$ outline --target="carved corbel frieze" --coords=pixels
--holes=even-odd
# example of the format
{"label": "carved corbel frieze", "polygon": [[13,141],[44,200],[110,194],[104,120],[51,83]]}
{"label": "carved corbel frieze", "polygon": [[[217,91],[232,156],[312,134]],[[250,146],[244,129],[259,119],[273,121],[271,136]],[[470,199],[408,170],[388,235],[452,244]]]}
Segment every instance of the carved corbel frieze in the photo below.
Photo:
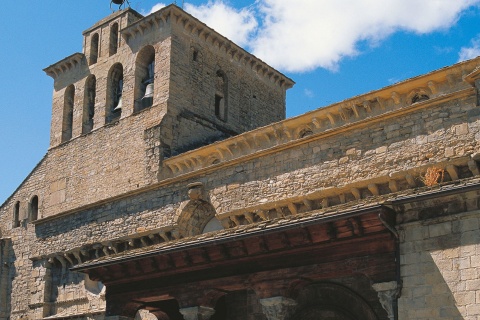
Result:
{"label": "carved corbel frieze", "polygon": [[314,125],[315,125],[316,129],[320,129],[321,128],[321,124],[319,119],[317,117],[313,117],[315,118],[311,118],[313,119],[311,120]]}
{"label": "carved corbel frieze", "polygon": [[314,205],[313,201],[308,199],[304,199],[303,202],[308,211],[309,211],[313,210],[314,206]]}
{"label": "carved corbel frieze", "polygon": [[371,102],[367,100],[363,102],[363,106],[368,113],[371,113],[372,111]]}
{"label": "carved corbel frieze", "polygon": [[415,179],[411,174],[407,174],[406,176],[405,174],[405,178],[407,182],[410,187],[415,188],[417,185],[415,181]]}
{"label": "carved corbel frieze", "polygon": [[263,211],[264,210],[260,210],[255,213],[264,221],[269,220],[269,218],[267,212]]}
{"label": "carved corbel frieze", "polygon": [[433,95],[437,94],[438,90],[437,85],[434,81],[429,81],[427,84],[428,87]]}
{"label": "carved corbel frieze", "polygon": [[240,226],[241,224],[241,223],[237,216],[233,215],[234,216],[230,216],[230,220],[236,225],[234,226]]}
{"label": "carved corbel frieze", "polygon": [[385,110],[386,108],[386,100],[382,98],[378,97],[377,96],[376,100],[382,110]]}
{"label": "carved corbel frieze", "polygon": [[382,306],[386,311],[390,320],[395,320],[395,311],[394,304],[396,299],[400,296],[401,288],[395,280],[390,282],[378,283],[372,285],[373,289],[377,292],[379,300]]}
{"label": "carved corbel frieze", "polygon": [[220,222],[224,229],[229,229],[231,227],[230,223],[230,219],[228,218],[224,219],[221,219]]}
{"label": "carved corbel frieze", "polygon": [[357,188],[353,188],[352,187],[351,192],[355,198],[356,200],[360,200],[361,198],[361,194],[359,189]]}
{"label": "carved corbel frieze", "polygon": [[159,237],[165,241],[163,242],[167,242],[170,241],[170,240],[166,234],[166,233],[162,231],[163,232],[159,232],[158,235],[161,236]]}
{"label": "carved corbel frieze", "polygon": [[328,198],[324,198],[323,200],[322,198],[321,206],[322,204],[322,209],[324,209],[328,207],[329,205],[329,200]]}
{"label": "carved corbel frieze", "polygon": [[379,196],[380,194],[380,192],[378,186],[376,184],[372,183],[373,184],[369,184],[367,187],[371,193],[375,196]]}
{"label": "carved corbel frieze", "polygon": [[326,115],[330,122],[333,127],[335,124],[335,119],[332,113],[328,112]]}
{"label": "carved corbel frieze", "polygon": [[289,203],[288,206],[288,208],[292,215],[296,215],[298,214],[298,210],[296,204],[294,203]]}
{"label": "carved corbel frieze", "polygon": [[351,105],[351,108],[354,113],[356,118],[359,118],[360,116],[357,105],[355,103]]}
{"label": "carved corbel frieze", "polygon": [[480,171],[477,163],[474,159],[470,159],[468,163],[469,170],[471,171],[473,175],[480,175]]}
{"label": "carved corbel frieze", "polygon": [[391,97],[396,105],[400,104],[401,100],[400,102],[401,98],[400,95],[396,92],[392,92],[391,95]]}
{"label": "carved corbel frieze", "polygon": [[389,181],[389,188],[391,191],[392,192],[397,192],[399,190],[398,187],[397,181],[392,179],[392,180]]}
{"label": "carved corbel frieze", "polygon": [[249,212],[246,212],[244,215],[246,220],[251,224],[254,223],[254,217],[253,213]]}
{"label": "carved corbel frieze", "polygon": [[452,165],[447,165],[446,169],[451,178],[452,182],[454,180],[458,180],[459,178],[458,168],[456,166]]}

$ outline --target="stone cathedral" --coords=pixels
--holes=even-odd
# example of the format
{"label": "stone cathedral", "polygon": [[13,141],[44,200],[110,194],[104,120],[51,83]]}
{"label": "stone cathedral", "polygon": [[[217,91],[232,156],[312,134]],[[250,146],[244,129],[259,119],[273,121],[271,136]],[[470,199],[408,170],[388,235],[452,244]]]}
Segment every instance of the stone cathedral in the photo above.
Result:
{"label": "stone cathedral", "polygon": [[285,120],[285,95],[295,82],[173,4],[145,17],[129,8],[114,13],[84,31],[83,53],[75,53],[44,69],[54,80],[50,146],[45,156],[0,208],[0,319],[177,320],[351,320],[480,319],[480,58],[466,61]]}

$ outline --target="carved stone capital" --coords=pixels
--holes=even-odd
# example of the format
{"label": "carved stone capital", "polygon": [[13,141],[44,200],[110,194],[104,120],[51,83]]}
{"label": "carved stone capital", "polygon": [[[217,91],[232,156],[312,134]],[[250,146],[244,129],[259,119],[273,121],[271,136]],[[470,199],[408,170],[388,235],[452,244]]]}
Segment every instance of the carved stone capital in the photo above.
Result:
{"label": "carved stone capital", "polygon": [[386,311],[390,320],[395,320],[394,303],[399,296],[401,288],[395,280],[390,282],[378,283],[372,285],[373,289],[377,292],[380,302],[382,306]]}
{"label": "carved stone capital", "polygon": [[183,316],[185,320],[208,320],[215,312],[216,311],[212,308],[200,306],[183,308],[179,309],[179,311]]}
{"label": "carved stone capital", "polygon": [[262,306],[263,311],[268,320],[283,320],[288,318],[294,313],[297,306],[297,302],[295,300],[281,296],[276,296],[278,297],[273,297],[261,299],[259,301]]}

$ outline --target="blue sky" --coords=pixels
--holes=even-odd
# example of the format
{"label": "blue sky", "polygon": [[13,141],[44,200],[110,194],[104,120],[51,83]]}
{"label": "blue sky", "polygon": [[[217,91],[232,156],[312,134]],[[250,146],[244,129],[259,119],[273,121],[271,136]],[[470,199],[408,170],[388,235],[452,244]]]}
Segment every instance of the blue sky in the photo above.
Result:
{"label": "blue sky", "polygon": [[[431,71],[480,55],[480,0],[323,0],[256,0],[204,1],[198,0],[184,2],[185,9],[296,81],[296,85],[287,92],[287,116],[293,116]],[[82,31],[111,13],[108,0],[57,1],[8,0],[3,2],[0,17],[1,40],[0,65],[1,110],[0,127],[0,204],[10,195],[48,151],[53,81],[42,69],[76,52],[82,52]],[[174,1],[130,0],[132,8],[144,14]]]}

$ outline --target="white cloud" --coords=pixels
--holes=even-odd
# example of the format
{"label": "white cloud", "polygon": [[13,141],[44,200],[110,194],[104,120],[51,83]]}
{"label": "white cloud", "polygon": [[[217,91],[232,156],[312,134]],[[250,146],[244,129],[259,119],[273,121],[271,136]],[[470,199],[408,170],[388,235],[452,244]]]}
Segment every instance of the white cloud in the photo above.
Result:
{"label": "white cloud", "polygon": [[154,5],[151,9],[147,15],[157,11],[165,7],[167,5],[163,3],[158,3]]}
{"label": "white cloud", "polygon": [[298,0],[294,3],[289,0],[261,0],[259,7],[264,19],[263,27],[252,44],[253,51],[256,55],[280,69],[295,72],[303,72],[320,67],[330,69],[335,69],[339,61],[344,57],[358,55],[357,45],[361,41],[365,41],[370,44],[375,44],[399,29],[422,34],[449,27],[456,22],[461,12],[472,4],[480,2],[476,0],[441,0],[429,1],[407,0],[385,0],[380,4],[378,0],[335,0],[327,1],[305,0]]}
{"label": "white cloud", "polygon": [[305,88],[307,89],[304,89],[304,93],[306,97],[307,96],[309,98],[313,98],[315,95],[313,91],[309,89]]}
{"label": "white cloud", "polygon": [[197,6],[187,3],[185,5],[185,10],[215,30],[239,45],[244,46],[248,45],[250,35],[254,32],[258,24],[250,8],[245,8],[238,10],[225,4],[223,1],[208,1],[208,3],[203,5]]}
{"label": "white cloud", "polygon": [[[380,3],[378,0],[298,0],[294,2],[290,0],[256,0],[253,5],[239,9],[234,8],[221,0],[209,0],[206,4],[198,6],[186,3],[185,10],[239,45],[245,47],[257,56],[280,70],[292,72],[304,72],[320,68],[335,70],[342,58],[359,55],[358,43],[365,43],[372,46],[377,44],[396,31],[404,31],[422,34],[449,28],[455,23],[463,11],[473,5],[480,5],[480,0],[385,0]],[[471,48],[465,48],[468,55],[479,47],[475,45]]]}
{"label": "white cloud", "polygon": [[479,34],[476,38],[471,40],[471,46],[469,47],[462,47],[459,53],[459,62],[474,58],[478,56],[480,56],[480,36]]}

